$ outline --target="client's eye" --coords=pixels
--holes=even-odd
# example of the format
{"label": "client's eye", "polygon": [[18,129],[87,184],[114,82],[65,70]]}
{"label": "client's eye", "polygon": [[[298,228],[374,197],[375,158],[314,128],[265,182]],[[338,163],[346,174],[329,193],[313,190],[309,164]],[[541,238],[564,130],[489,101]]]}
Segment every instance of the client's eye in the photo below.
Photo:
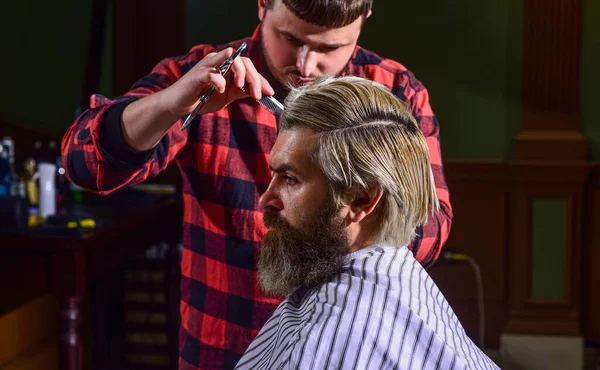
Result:
{"label": "client's eye", "polygon": [[285,180],[288,184],[293,185],[297,183],[297,180],[294,178],[288,175],[286,175],[285,178]]}

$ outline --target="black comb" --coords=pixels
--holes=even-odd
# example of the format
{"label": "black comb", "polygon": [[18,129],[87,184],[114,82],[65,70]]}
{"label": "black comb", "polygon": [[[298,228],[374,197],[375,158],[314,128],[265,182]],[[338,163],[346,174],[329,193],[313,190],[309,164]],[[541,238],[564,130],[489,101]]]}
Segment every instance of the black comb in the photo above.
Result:
{"label": "black comb", "polygon": [[[283,104],[280,102],[275,98],[271,96],[264,96],[260,99],[259,99],[255,101],[264,107],[270,112],[277,117],[281,116],[283,112],[284,108]],[[242,91],[246,92],[246,90],[242,87],[241,89]]]}

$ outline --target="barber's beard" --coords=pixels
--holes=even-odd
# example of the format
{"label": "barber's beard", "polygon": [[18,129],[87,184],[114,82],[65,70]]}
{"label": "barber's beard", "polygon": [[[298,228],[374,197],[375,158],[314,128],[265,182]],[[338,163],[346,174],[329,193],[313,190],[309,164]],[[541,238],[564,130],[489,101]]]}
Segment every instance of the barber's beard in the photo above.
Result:
{"label": "barber's beard", "polygon": [[258,265],[258,278],[261,287],[266,294],[277,296],[285,296],[291,293],[299,287],[312,287],[327,282],[330,277],[340,272],[350,248],[344,219],[338,216],[338,211],[334,206],[320,210],[313,220],[307,222],[300,228],[294,228],[277,214],[271,211],[265,212],[264,217],[265,225],[270,228],[263,240]]}

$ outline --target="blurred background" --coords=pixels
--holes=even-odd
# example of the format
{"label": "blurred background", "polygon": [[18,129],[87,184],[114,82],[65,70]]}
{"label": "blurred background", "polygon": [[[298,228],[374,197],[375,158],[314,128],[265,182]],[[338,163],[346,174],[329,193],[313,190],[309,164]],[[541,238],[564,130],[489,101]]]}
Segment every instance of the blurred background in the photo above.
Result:
{"label": "blurred background", "polygon": [[[454,212],[453,228],[443,256],[429,271],[446,296],[472,339],[505,369],[600,369],[600,256],[600,123],[594,112],[600,98],[600,2],[593,0],[418,1],[374,0],[373,16],[367,21],[358,44],[406,65],[429,90],[432,107],[440,122],[443,160]],[[33,228],[25,203],[0,194],[0,370],[77,368],[80,361],[84,369],[176,369],[178,313],[178,264],[180,208],[178,169],[172,168],[149,184],[101,199],[60,180],[58,206],[78,208],[78,217],[63,217]],[[110,97],[119,96],[163,58],[180,55],[199,43],[223,43],[251,35],[258,22],[256,1],[148,0],[65,0],[58,2],[25,1],[0,3],[2,88],[0,92],[0,136],[6,148],[13,147],[15,171],[31,181],[27,163],[50,163],[60,171],[59,140],[94,92]],[[69,341],[73,337],[84,344],[81,360],[70,358]],[[23,181],[16,193],[31,185]],[[24,233],[19,218],[29,225]]]}

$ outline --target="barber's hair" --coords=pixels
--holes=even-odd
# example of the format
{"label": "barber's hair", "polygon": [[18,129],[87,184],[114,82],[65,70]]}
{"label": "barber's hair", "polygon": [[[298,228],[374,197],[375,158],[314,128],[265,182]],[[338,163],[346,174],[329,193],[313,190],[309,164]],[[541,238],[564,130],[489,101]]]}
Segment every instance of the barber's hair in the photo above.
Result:
{"label": "barber's hair", "polygon": [[265,0],[266,10],[271,9],[276,1],[282,1],[285,6],[297,17],[309,23],[328,28],[340,28],[348,25],[352,23],[361,16],[366,17],[371,9],[373,0]]}
{"label": "barber's hair", "polygon": [[351,76],[343,77],[320,76],[313,85],[293,88],[285,101],[284,112],[280,118],[279,129],[283,131],[298,128],[309,128],[318,134],[318,143],[311,155],[312,162],[325,174],[333,200],[338,207],[351,202],[347,195],[357,190],[371,190],[381,186],[383,195],[373,213],[375,223],[378,227],[371,236],[377,242],[401,246],[409,244],[416,235],[416,227],[425,223],[430,212],[438,211],[439,207],[427,143],[409,107],[382,85],[366,79]]}

